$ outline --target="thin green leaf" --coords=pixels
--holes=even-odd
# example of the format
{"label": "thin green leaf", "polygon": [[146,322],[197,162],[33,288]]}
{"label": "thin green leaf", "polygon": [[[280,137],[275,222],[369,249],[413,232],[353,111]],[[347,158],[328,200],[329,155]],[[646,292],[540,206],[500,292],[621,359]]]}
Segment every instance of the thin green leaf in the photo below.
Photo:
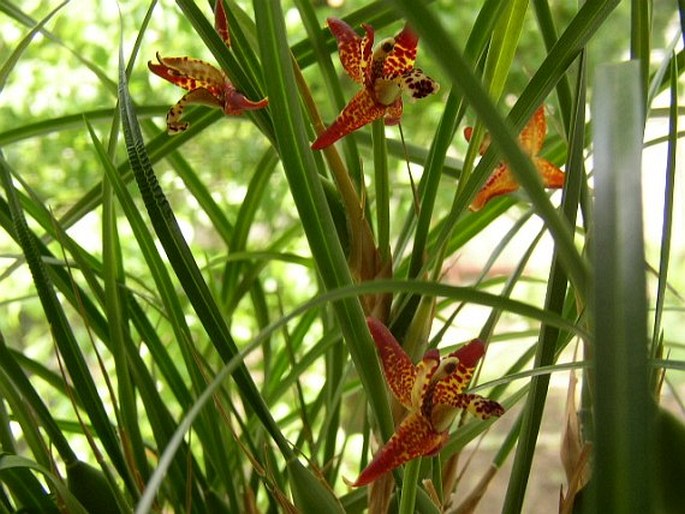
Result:
{"label": "thin green leaf", "polygon": [[46,316],[50,321],[53,336],[62,356],[65,365],[94,427],[110,458],[131,492],[136,490],[134,483],[124,459],[118,439],[109,420],[87,364],[68,320],[58,300],[36,246],[35,237],[29,229],[12,182],[10,167],[1,154],[0,156],[0,177],[6,192],[15,228]]}
{"label": "thin green leaf", "polygon": [[677,62],[674,55],[670,60],[671,66],[671,88],[669,122],[667,160],[665,174],[663,220],[658,278],[656,294],[652,340],[653,348],[657,347],[656,343],[659,339],[662,327],[661,323],[665,299],[666,288],[668,281],[673,219],[674,209],[674,191],[676,167],[676,156],[678,124],[678,81]]}

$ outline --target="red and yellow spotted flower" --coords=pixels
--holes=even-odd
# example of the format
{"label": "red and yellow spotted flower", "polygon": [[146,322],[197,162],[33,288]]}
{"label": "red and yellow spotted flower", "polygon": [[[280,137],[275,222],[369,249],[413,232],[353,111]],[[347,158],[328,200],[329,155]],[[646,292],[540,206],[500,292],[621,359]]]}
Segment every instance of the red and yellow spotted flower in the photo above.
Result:
{"label": "red and yellow spotted flower", "polygon": [[381,322],[373,318],[368,318],[367,322],[381,359],[386,380],[390,389],[399,402],[410,412],[397,428],[395,433],[381,449],[352,485],[356,487],[365,485],[375,480],[385,473],[419,456],[435,455],[447,441],[449,428],[458,413],[464,408],[481,419],[502,416],[504,408],[498,403],[475,394],[463,393],[471,378],[477,363],[484,353],[484,344],[478,338],[442,359],[436,349],[428,350],[418,364],[414,365],[392,334]]}
{"label": "red and yellow spotted flower", "polygon": [[[555,165],[538,155],[543,145],[547,130],[544,106],[540,106],[524,128],[519,137],[520,144],[524,151],[531,157],[539,172],[545,187],[554,189],[563,187],[564,181],[564,173]],[[501,162],[495,169],[479,192],[470,206],[471,211],[480,210],[491,198],[519,190],[519,185],[511,172],[507,163]],[[478,152],[482,155],[490,145],[490,139],[487,134]],[[467,141],[471,140],[473,131],[472,127],[466,127],[463,132]]]}
{"label": "red and yellow spotted flower", "polygon": [[[188,57],[162,57],[157,53],[158,63],[148,62],[148,66],[151,71],[162,78],[188,91],[175,105],[170,108],[166,116],[167,132],[171,135],[185,131],[188,127],[188,123],[179,121],[187,104],[201,104],[221,109],[227,115],[238,115],[247,110],[256,110],[267,106],[269,100],[265,98],[256,102],[249,100],[235,88],[224,72],[208,63],[201,60]],[[230,38],[227,19],[222,0],[217,0],[215,8],[215,28],[226,45],[230,48]]]}
{"label": "red and yellow spotted flower", "polygon": [[354,96],[332,124],[312,144],[312,149],[319,150],[325,148],[351,132],[381,117],[385,117],[385,124],[398,124],[403,111],[402,92],[407,90],[413,99],[423,98],[438,91],[439,85],[419,69],[414,67],[417,52],[418,36],[407,26],[393,38],[384,39],[373,51],[374,28],[364,23],[365,37],[360,37],[346,22],[331,16],[327,21],[329,28],[337,41],[340,60],[347,74],[356,82],[362,86],[361,90]]}

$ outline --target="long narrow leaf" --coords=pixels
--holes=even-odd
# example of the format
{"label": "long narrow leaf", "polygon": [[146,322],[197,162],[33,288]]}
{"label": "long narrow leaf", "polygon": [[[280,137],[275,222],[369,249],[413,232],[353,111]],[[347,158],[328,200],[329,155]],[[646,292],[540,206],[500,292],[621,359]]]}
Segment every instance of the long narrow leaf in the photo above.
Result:
{"label": "long narrow leaf", "polygon": [[102,443],[105,447],[109,456],[130,490],[135,492],[135,485],[126,465],[117,436],[113,429],[76,338],[49,279],[43,262],[36,248],[33,234],[29,230],[12,182],[9,165],[0,154],[0,177],[7,194],[10,209],[17,234],[32,275],[46,316],[51,322],[54,339],[64,359],[65,364],[73,382],[78,385],[78,393]]}
{"label": "long narrow leaf", "polygon": [[636,61],[620,64],[603,66],[598,71],[593,104],[596,193],[594,262],[596,279],[593,296],[594,328],[595,467],[593,474],[593,503],[597,512],[627,513],[650,511],[652,500],[650,484],[650,464],[652,455],[650,432],[653,424],[654,410],[648,389],[647,348],[647,315],[641,199],[641,152],[644,123],[640,67]]}

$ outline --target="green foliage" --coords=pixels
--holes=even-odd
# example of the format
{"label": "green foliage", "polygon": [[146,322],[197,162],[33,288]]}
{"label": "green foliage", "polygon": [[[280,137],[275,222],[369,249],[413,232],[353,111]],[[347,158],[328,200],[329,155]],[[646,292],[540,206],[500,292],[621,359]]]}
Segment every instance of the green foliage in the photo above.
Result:
{"label": "green foliage", "polygon": [[[681,167],[677,161],[683,61],[682,13],[666,0],[619,2],[348,0],[336,9],[323,1],[225,0],[232,39],[229,49],[214,30],[211,1],[126,2],[97,7],[91,2],[0,2],[0,250],[4,261],[0,282],[0,513],[22,509],[43,512],[384,512],[411,512],[522,511],[543,474],[558,470],[559,478],[546,500],[547,510],[557,509],[559,485],[564,487],[561,511],[614,512],[675,511],[682,505],[683,403],[683,272],[674,263],[683,260]],[[441,454],[413,461],[386,476],[388,487],[353,489],[347,486],[394,431],[400,415],[390,399],[365,319],[370,314],[381,318],[416,359],[428,348],[450,349],[476,336],[488,340],[488,352],[470,388],[499,401],[509,411],[498,421],[459,417]],[[330,122],[358,89],[340,68],[335,42],[324,22],[333,14],[355,27],[372,24],[379,40],[398,31],[406,19],[420,36],[417,64],[441,84],[440,94],[404,106],[401,131],[376,122],[318,153],[309,148],[317,132]],[[217,64],[248,99],[270,98],[268,108],[229,117],[202,105],[186,109],[187,132],[168,137],[163,116],[183,92],[147,71],[156,51],[165,56],[189,55]],[[546,106],[548,137],[541,154],[566,171],[563,193],[547,192],[517,136],[540,104]],[[580,377],[580,395],[570,384],[567,410],[562,415],[564,455],[536,469],[545,415],[564,398],[552,384],[570,370]],[[498,162],[505,160],[522,188],[471,213],[469,205]],[[494,143],[479,157],[480,142],[487,132]],[[475,126],[470,144],[460,135],[466,125]]]}

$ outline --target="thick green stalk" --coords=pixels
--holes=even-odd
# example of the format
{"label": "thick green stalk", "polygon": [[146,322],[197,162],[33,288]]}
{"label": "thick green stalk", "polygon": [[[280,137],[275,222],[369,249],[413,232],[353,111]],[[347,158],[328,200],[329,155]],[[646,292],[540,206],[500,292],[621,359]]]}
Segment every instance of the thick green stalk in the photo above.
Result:
{"label": "thick green stalk", "polygon": [[383,119],[378,119],[372,123],[373,139],[375,200],[377,228],[378,248],[382,262],[388,262],[390,255],[390,190],[388,173],[387,152],[384,121]]}
{"label": "thick green stalk", "polygon": [[416,497],[418,486],[420,468],[422,459],[419,457],[408,462],[404,468],[404,476],[399,508],[399,514],[414,514],[415,512]]}

